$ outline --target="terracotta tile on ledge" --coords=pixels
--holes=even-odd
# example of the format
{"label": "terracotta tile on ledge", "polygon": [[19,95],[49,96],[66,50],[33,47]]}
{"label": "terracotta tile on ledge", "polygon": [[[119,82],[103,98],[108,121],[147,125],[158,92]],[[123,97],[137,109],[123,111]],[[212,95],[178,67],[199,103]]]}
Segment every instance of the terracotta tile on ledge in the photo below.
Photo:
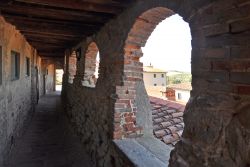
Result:
{"label": "terracotta tile on ledge", "polygon": [[182,134],[184,127],[183,117],[185,106],[184,104],[180,104],[176,102],[161,99],[153,97],[150,97],[150,102],[152,106],[152,112],[153,126],[154,136],[163,142],[170,146],[174,146],[180,139],[180,137]]}

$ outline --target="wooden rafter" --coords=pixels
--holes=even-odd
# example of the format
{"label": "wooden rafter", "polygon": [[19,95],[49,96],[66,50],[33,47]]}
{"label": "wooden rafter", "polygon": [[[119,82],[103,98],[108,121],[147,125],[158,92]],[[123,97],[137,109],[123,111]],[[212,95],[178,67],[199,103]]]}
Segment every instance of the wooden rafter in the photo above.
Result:
{"label": "wooden rafter", "polygon": [[0,12],[6,21],[16,26],[16,27],[26,38],[29,43],[38,50],[38,53],[43,56],[50,57],[50,56],[57,57],[63,56],[65,49],[69,48],[75,45],[84,38],[93,34],[100,30],[103,25],[119,14],[135,0],[72,0],[68,1],[64,0],[1,0],[0,5]]}

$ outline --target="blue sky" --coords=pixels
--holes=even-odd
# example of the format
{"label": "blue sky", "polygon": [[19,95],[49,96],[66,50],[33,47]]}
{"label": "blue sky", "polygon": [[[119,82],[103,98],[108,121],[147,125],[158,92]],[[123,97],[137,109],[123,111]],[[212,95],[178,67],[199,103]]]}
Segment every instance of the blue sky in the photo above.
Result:
{"label": "blue sky", "polygon": [[146,45],[142,50],[144,54],[140,61],[149,66],[150,62],[154,67],[160,68],[166,70],[174,70],[190,72],[191,70],[191,37],[189,25],[178,15],[174,15],[166,19],[159,24],[153,32],[149,38]]}

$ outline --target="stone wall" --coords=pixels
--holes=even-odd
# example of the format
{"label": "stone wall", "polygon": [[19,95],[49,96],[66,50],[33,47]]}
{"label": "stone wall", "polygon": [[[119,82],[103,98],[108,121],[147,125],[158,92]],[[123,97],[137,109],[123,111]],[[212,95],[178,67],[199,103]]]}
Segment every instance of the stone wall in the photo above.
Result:
{"label": "stone wall", "polygon": [[[159,6],[159,2],[155,2],[148,0],[136,3],[133,7],[126,11],[116,19],[111,21],[95,35],[84,40],[78,45],[66,52],[67,60],[66,73],[64,76],[63,95],[65,107],[69,117],[75,126],[77,132],[81,137],[82,141],[92,157],[92,161],[97,166],[113,166],[117,167],[122,166],[127,166],[124,164],[130,164],[128,160],[117,150],[113,142],[114,139],[120,139],[130,137],[140,137],[145,134],[152,136],[152,122],[149,108],[149,103],[143,83],[137,81],[142,81],[142,66],[137,68],[136,64],[141,65],[139,62],[133,65],[124,67],[124,63],[128,65],[133,58],[125,60],[123,56],[134,48],[124,50],[125,42],[128,37],[128,34],[136,19],[139,15],[148,9]],[[100,53],[99,77],[95,88],[91,88],[82,86],[82,81],[84,77],[85,61],[85,56],[88,47],[92,42],[96,43]],[[81,47],[82,58],[73,65],[69,54],[77,49]],[[76,65],[77,69],[73,84],[66,81],[71,77],[72,79],[72,68]],[[140,105],[139,108],[143,108],[145,112],[141,111],[141,117],[136,121],[136,105]],[[135,102],[136,93],[143,98]],[[166,2],[160,1],[166,7]],[[139,79],[134,81],[133,77]],[[136,70],[136,74],[133,74],[134,70]],[[138,121],[141,125],[136,124]],[[138,58],[134,60],[140,60]],[[145,125],[149,122],[150,124]]]}
{"label": "stone wall", "polygon": [[55,68],[54,64],[51,64],[47,66],[46,83],[45,81],[46,85],[46,93],[55,91],[55,77],[54,79],[55,73]]}
{"label": "stone wall", "polygon": [[[34,68],[36,65],[39,69],[39,58],[34,49],[30,46],[22,35],[11,25],[5,22],[1,16],[0,18],[0,45],[2,48],[2,56],[3,64],[2,83],[0,86],[0,166],[2,166],[3,160],[11,146],[15,142],[15,138],[20,134],[24,121],[33,110],[36,103],[37,90],[35,88],[35,72]],[[11,51],[14,51],[20,54],[20,72],[19,79],[15,80],[11,80]],[[25,59],[27,56],[30,60],[30,76],[26,76],[26,64]]]}
{"label": "stone wall", "polygon": [[[245,112],[249,109],[249,93],[250,87],[249,76],[249,23],[250,9],[249,0],[238,1],[234,0],[222,0],[216,1],[205,7],[201,8],[189,18],[192,34],[192,60],[193,90],[191,94],[191,98],[186,108],[184,117],[185,127],[181,142],[177,144],[176,148],[172,154],[171,162],[171,166],[176,166],[180,165],[187,166],[248,166],[250,161],[249,154],[249,128],[246,123],[249,119],[249,113]],[[196,4],[190,6],[194,8]]]}
{"label": "stone wall", "polygon": [[[192,88],[191,97],[187,105],[184,116],[185,128],[181,140],[171,154],[170,166],[246,166],[250,164],[249,152],[250,148],[249,119],[250,78],[249,71],[249,37],[250,9],[249,0],[222,0],[214,1],[200,0],[196,1],[190,0],[183,1],[179,0],[172,1],[160,0],[145,0],[136,2],[131,7],[106,25],[95,35],[85,40],[72,50],[82,47],[82,58],[77,63],[77,69],[73,84],[64,81],[63,91],[65,107],[70,118],[77,130],[97,166],[125,166],[123,159],[116,152],[112,140],[144,136],[150,133],[150,125],[142,125],[137,117],[143,115],[150,124],[150,117],[144,116],[149,113],[143,106],[147,105],[147,98],[139,93],[143,90],[140,85],[142,78],[142,64],[138,61],[142,55],[141,48],[146,42],[150,34],[161,20],[174,13],[180,14],[190,25],[192,36]],[[100,63],[99,78],[95,88],[83,87],[81,83],[84,75],[85,52],[90,42],[96,42],[100,52]],[[63,78],[67,81],[69,76],[67,71]],[[71,54],[67,54],[68,59]]]}

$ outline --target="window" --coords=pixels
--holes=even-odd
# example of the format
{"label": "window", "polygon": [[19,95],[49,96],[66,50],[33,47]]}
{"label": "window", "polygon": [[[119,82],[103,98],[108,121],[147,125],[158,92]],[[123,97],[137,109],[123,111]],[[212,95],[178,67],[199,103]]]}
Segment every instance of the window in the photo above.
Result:
{"label": "window", "polygon": [[178,100],[181,100],[182,98],[182,94],[180,93],[178,93]]}
{"label": "window", "polygon": [[0,45],[0,85],[2,85],[2,63],[3,65],[2,60],[2,47]]}
{"label": "window", "polygon": [[26,76],[30,76],[30,58],[26,57]]}
{"label": "window", "polygon": [[156,78],[156,74],[154,74],[154,78]]}
{"label": "window", "polygon": [[164,74],[161,74],[161,77],[164,78]]}
{"label": "window", "polygon": [[11,54],[11,79],[14,80],[18,80],[20,76],[20,54],[16,52],[12,51]]}

